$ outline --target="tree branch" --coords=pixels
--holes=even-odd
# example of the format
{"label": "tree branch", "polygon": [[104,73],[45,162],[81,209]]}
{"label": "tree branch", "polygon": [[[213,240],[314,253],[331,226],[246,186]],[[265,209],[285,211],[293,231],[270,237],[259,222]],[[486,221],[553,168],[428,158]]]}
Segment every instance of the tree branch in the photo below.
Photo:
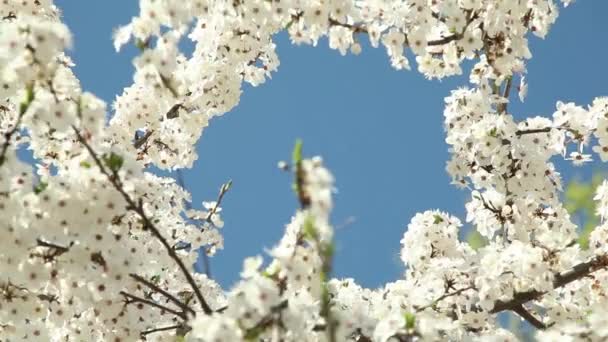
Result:
{"label": "tree branch", "polygon": [[178,324],[174,325],[155,328],[154,328],[146,330],[140,332],[140,337],[145,338],[145,336],[153,333],[165,331],[182,329],[184,325]]}
{"label": "tree branch", "polygon": [[[565,286],[570,283],[588,276],[595,271],[608,267],[608,255],[601,255],[595,257],[588,261],[576,265],[569,270],[555,275],[553,283],[553,289],[557,289]],[[548,292],[534,290],[516,293],[510,301],[498,301],[494,303],[494,306],[490,313],[496,313],[507,310],[514,311],[527,302],[538,299]]]}
{"label": "tree branch", "polygon": [[203,310],[207,314],[211,314],[213,311],[206,302],[191,273],[159,230],[151,221],[145,213],[141,199],[136,203],[126,192],[123,187],[117,173],[110,174],[104,165],[90,145],[86,141],[75,126],[72,127],[81,144],[83,144],[101,171],[108,179],[113,186],[122,196],[127,203],[129,209],[137,213],[143,222],[145,228],[148,228],[152,233],[161,243],[165,248],[169,255],[176,263],[194,292]]}
{"label": "tree branch", "polygon": [[439,302],[447,298],[458,295],[465,291],[474,289],[476,288],[472,285],[465,287],[448,293],[448,292],[445,293],[433,301],[432,303],[417,309],[415,310],[418,312],[424,311],[428,308],[432,307],[438,303]]}
{"label": "tree branch", "polygon": [[136,139],[133,144],[134,148],[137,149],[138,149],[145,144],[152,134],[153,134],[154,130],[150,129],[144,135],[144,136],[137,138]]}
{"label": "tree branch", "polygon": [[[211,271],[210,258],[208,254],[204,251],[202,252],[204,253],[199,253],[200,256],[202,254],[204,269],[203,271],[208,278],[211,278]],[[182,173],[180,169],[178,169],[177,172],[177,181],[178,185],[182,187],[184,189],[186,189],[185,182]],[[188,210],[192,209],[192,206],[190,202],[186,201],[184,201],[185,208]]]}
{"label": "tree branch", "polygon": [[185,313],[177,311],[168,307],[162,305],[153,301],[130,294],[124,291],[120,291],[120,294],[124,296],[126,300],[127,305],[132,303],[137,302],[148,305],[173,314],[179,317],[184,320],[187,320],[187,316]]}
{"label": "tree branch", "polygon": [[521,317],[527,321],[533,326],[538,329],[542,330],[546,329],[547,326],[540,320],[533,315],[522,306],[524,305],[520,305],[520,306],[511,309]]}
{"label": "tree branch", "polygon": [[[0,153],[0,167],[4,164],[9,145],[12,138],[19,130],[23,117],[34,99],[34,85],[28,85],[26,89],[26,99],[20,103],[18,116],[16,121],[13,127],[10,131],[4,133],[4,138],[5,140],[2,145]],[[5,110],[6,106],[2,108]]]}
{"label": "tree branch", "polygon": [[[507,78],[507,80],[502,97],[506,99],[508,99],[510,95],[510,91],[512,84],[512,76],[511,76]],[[504,103],[500,103],[497,107],[497,109],[498,113],[502,114],[506,112],[507,110],[508,103],[506,102]]]}
{"label": "tree branch", "polygon": [[546,133],[550,132],[553,128],[554,127],[545,127],[543,128],[533,129],[519,130],[514,133],[518,136],[526,135],[527,134]]}
{"label": "tree branch", "polygon": [[195,315],[195,311],[189,307],[184,303],[171,294],[160,287],[151,282],[144,278],[134,273],[130,273],[129,276],[156,292],[161,294],[169,300],[181,308],[185,312],[189,312]]}
{"label": "tree branch", "polygon": [[218,194],[218,197],[214,206],[208,213],[205,219],[206,222],[209,223],[213,224],[213,223],[211,219],[212,215],[215,214],[219,207],[225,195],[231,187],[232,185],[232,179],[222,185]]}

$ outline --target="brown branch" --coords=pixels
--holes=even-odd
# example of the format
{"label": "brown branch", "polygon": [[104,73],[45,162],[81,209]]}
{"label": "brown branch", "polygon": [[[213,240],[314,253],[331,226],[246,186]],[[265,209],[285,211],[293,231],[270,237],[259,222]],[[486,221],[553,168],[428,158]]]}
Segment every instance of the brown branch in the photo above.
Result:
{"label": "brown branch", "polygon": [[361,25],[350,24],[341,22],[332,18],[329,18],[329,24],[332,26],[339,26],[344,27],[350,29],[355,33],[368,33],[368,32],[367,28]]}
{"label": "brown branch", "polygon": [[9,131],[4,133],[4,138],[5,140],[2,145],[0,153],[0,167],[4,164],[9,145],[12,138],[19,130],[21,122],[30,105],[34,99],[35,95],[33,85],[28,85],[26,89],[26,99],[20,103],[18,116],[13,128]]}
{"label": "brown branch", "polygon": [[136,280],[137,282],[141,283],[152,290],[163,295],[169,300],[181,308],[185,312],[190,312],[191,314],[195,314],[195,311],[184,303],[171,294],[155,284],[140,276],[130,272],[129,276]]}
{"label": "brown branch", "polygon": [[149,229],[152,233],[161,243],[165,248],[170,257],[175,261],[189,284],[193,290],[203,310],[206,314],[210,314],[214,311],[209,307],[189,270],[156,226],[151,221],[146,214],[143,208],[143,204],[140,198],[137,204],[125,191],[121,183],[117,173],[110,174],[104,165],[90,145],[86,141],[75,126],[72,127],[81,144],[83,144],[101,171],[108,179],[113,186],[122,196],[127,203],[129,210],[136,212],[143,222],[144,227]]}
{"label": "brown branch", "polygon": [[144,136],[137,138],[136,139],[133,144],[134,148],[137,149],[138,149],[146,143],[152,134],[153,134],[154,130],[151,129],[147,131]]}
{"label": "brown branch", "polygon": [[183,325],[179,324],[176,324],[176,325],[154,328],[146,330],[140,332],[140,337],[145,338],[145,336],[153,333],[166,331],[173,330],[184,329]]}
{"label": "brown branch", "polygon": [[137,302],[148,305],[173,314],[179,317],[184,320],[187,320],[187,316],[186,314],[162,305],[154,301],[139,297],[131,294],[124,291],[120,291],[120,294],[125,297],[125,304],[127,305],[132,303]]}
{"label": "brown branch", "polygon": [[218,197],[214,206],[208,213],[205,219],[206,222],[209,223],[214,224],[211,220],[212,215],[214,215],[218,209],[225,195],[231,187],[232,185],[232,180],[229,180],[229,181],[223,184],[220,189],[218,195]]}
{"label": "brown branch", "polygon": [[463,35],[461,34],[457,33],[436,40],[428,41],[427,44],[429,46],[435,46],[444,45],[450,43],[450,42],[462,39]]}
{"label": "brown branch", "polygon": [[433,301],[432,303],[417,309],[416,308],[417,313],[425,310],[435,305],[439,302],[447,298],[461,294],[463,292],[474,289],[476,288],[472,285],[466,287],[453,291],[455,292],[447,292],[442,295]]}
{"label": "brown branch", "polygon": [[38,246],[45,247],[54,249],[61,253],[64,253],[68,251],[69,249],[69,247],[62,246],[51,242],[45,241],[39,238],[36,239],[37,245]]}
{"label": "brown branch", "polygon": [[513,308],[512,310],[525,320],[531,324],[531,325],[540,330],[544,330],[547,326],[542,321],[537,318],[531,313],[522,306],[524,305],[520,305],[520,306]]}
{"label": "brown branch", "polygon": [[259,320],[253,327],[249,328],[245,331],[245,339],[252,340],[256,338],[259,333],[264,331],[267,328],[273,325],[275,321],[275,314],[279,313],[288,307],[288,302],[289,301],[285,300],[270,309],[270,312]]}
{"label": "brown branch", "polygon": [[[566,271],[555,275],[553,283],[553,289],[557,289],[565,286],[575,281],[588,276],[595,271],[608,267],[608,255],[601,255],[595,257],[588,261],[580,263]],[[494,303],[494,306],[490,313],[496,313],[507,310],[515,311],[517,308],[530,301],[538,299],[548,292],[534,290],[516,293],[511,300],[505,301],[498,301]]]}
{"label": "brown branch", "polygon": [[[210,258],[208,254],[204,251],[203,250],[202,256],[203,260],[204,270],[203,270],[206,276],[211,279],[211,271]],[[184,189],[186,189],[185,182],[180,168],[177,171],[177,181],[178,185]],[[184,204],[187,210],[193,209],[192,208],[192,204],[188,201],[184,201]]]}
{"label": "brown branch", "polygon": [[553,128],[554,127],[543,127],[545,128],[532,129],[520,130],[516,131],[516,135],[519,136],[525,135],[527,134],[546,133],[550,132]]}
{"label": "brown branch", "polygon": [[[508,77],[507,80],[502,97],[506,99],[508,99],[510,95],[510,92],[512,84],[512,77]],[[508,103],[506,102],[504,103],[500,103],[497,107],[497,109],[498,113],[502,114],[506,112],[507,110]]]}

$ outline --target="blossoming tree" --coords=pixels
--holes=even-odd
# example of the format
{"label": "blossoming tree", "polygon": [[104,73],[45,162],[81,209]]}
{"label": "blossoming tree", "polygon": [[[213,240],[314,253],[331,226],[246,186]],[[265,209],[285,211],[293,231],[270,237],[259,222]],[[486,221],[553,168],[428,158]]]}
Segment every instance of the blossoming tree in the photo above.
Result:
{"label": "blossoming tree", "polygon": [[[608,159],[608,98],[598,98],[586,108],[560,101],[551,117],[532,117],[516,122],[509,110],[509,102],[526,97],[526,60],[531,57],[527,38],[546,35],[560,10],[553,0],[235,0],[140,0],[140,14],[114,33],[115,49],[131,41],[141,49],[132,83],[115,101],[110,121],[106,122],[106,103],[82,90],[64,50],[70,46],[70,34],[52,0],[4,0],[0,5],[0,111],[0,341],[318,341],[515,340],[513,333],[501,328],[496,315],[509,310],[537,329],[539,340],[607,340],[608,224],[600,223],[590,234],[588,251],[576,244],[577,230],[560,200],[561,176],[549,159],[559,155],[578,165],[592,159],[591,149],[604,161]],[[394,69],[410,69],[409,59],[415,58],[417,70],[431,80],[461,74],[462,61],[474,60],[469,86],[455,90],[445,99],[445,129],[452,156],[446,167],[455,185],[471,190],[466,219],[489,243],[478,250],[457,239],[462,221],[446,213],[431,210],[414,216],[404,233],[401,256],[407,270],[402,278],[377,289],[364,289],[351,280],[332,279],[332,229],[329,219],[333,179],[320,158],[303,158],[301,143],[296,144],[291,163],[283,165],[294,174],[294,189],[300,204],[280,241],[269,251],[272,261],[265,265],[260,257],[246,258],[240,280],[230,291],[192,269],[201,249],[209,255],[222,246],[220,204],[231,183],[222,186],[217,200],[192,210],[189,193],[171,178],[155,176],[150,167],[172,170],[191,167],[197,156],[194,146],[213,117],[224,114],[237,105],[243,81],[258,86],[279,66],[272,35],[285,29],[294,44],[316,44],[321,37],[328,37],[330,47],[344,54],[361,52],[361,39],[369,39],[373,47],[383,46]],[[608,186],[606,182],[597,189],[598,214],[608,216]],[[30,149],[36,161],[34,168],[19,158],[21,149]],[[195,48],[190,56],[179,51],[180,41],[190,38]]]}

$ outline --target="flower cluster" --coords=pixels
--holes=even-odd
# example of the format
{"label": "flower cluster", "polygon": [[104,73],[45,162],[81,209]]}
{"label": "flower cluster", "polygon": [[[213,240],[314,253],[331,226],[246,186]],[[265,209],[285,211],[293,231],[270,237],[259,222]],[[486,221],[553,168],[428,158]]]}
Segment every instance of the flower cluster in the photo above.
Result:
{"label": "flower cluster", "polygon": [[[0,341],[241,341],[355,341],[516,340],[516,336],[501,327],[496,315],[510,310],[539,330],[540,340],[605,340],[608,272],[608,225],[603,221],[590,235],[590,249],[584,250],[576,243],[577,229],[560,200],[561,178],[553,160],[559,156],[581,166],[594,158],[589,149],[608,161],[608,98],[596,98],[588,108],[559,101],[552,116],[516,120],[509,109],[512,85],[519,81],[518,99],[525,100],[527,86],[525,62],[531,57],[528,40],[531,35],[545,37],[559,12],[553,0],[416,0],[394,1],[314,0],[140,0],[140,13],[113,34],[116,49],[132,40],[142,52],[135,58],[133,83],[116,98],[110,120],[106,123],[106,104],[92,94],[83,92],[65,50],[71,46],[70,34],[52,0],[6,0],[0,6],[0,244]],[[402,278],[377,289],[362,288],[352,279],[332,279],[333,231],[330,221],[334,180],[320,157],[303,159],[301,143],[295,147],[292,165],[284,165],[294,173],[294,189],[300,204],[277,245],[268,251],[269,263],[261,255],[245,259],[240,281],[227,292],[206,275],[194,273],[193,266],[201,252],[211,255],[223,247],[221,203],[231,183],[222,186],[217,199],[192,209],[190,194],[172,178],[155,175],[149,167],[171,170],[192,166],[197,157],[195,145],[213,117],[225,114],[238,104],[243,82],[258,86],[280,66],[272,36],[285,30],[294,44],[317,44],[323,36],[341,54],[361,52],[364,38],[374,47],[383,46],[394,69],[410,69],[410,59],[416,60],[418,71],[430,79],[462,74],[462,62],[473,60],[469,87],[457,88],[445,99],[445,131],[451,155],[446,167],[455,185],[470,190],[466,220],[487,242],[478,250],[458,239],[463,225],[459,219],[436,209],[415,215],[401,241],[401,258],[407,270]],[[604,219],[608,214],[608,182],[597,190],[598,214]],[[31,149],[35,168],[20,159],[19,150]],[[191,55],[179,50],[185,37],[194,44]]]}

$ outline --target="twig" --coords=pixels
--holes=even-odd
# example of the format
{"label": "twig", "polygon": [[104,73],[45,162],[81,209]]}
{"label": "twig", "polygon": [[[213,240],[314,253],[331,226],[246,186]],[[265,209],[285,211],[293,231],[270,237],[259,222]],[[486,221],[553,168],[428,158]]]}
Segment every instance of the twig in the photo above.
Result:
{"label": "twig", "polygon": [[[512,84],[512,76],[511,76],[507,78],[507,80],[502,97],[508,100],[508,99],[510,95],[510,91]],[[505,103],[500,103],[497,107],[497,109],[498,113],[502,114],[506,112],[508,104],[507,102],[503,102]]]}
{"label": "twig", "polygon": [[553,128],[554,127],[545,127],[543,128],[533,129],[519,130],[514,133],[518,136],[526,135],[527,134],[546,133],[550,132]]}
{"label": "twig", "polygon": [[27,111],[30,105],[34,99],[34,89],[33,85],[28,85],[26,89],[26,99],[20,103],[18,116],[13,128],[9,131],[4,133],[4,138],[5,140],[2,145],[0,153],[0,167],[4,164],[7,151],[10,145],[10,141],[14,134],[18,132],[23,117]]}
{"label": "twig", "polygon": [[167,307],[153,301],[130,294],[124,291],[120,291],[120,294],[126,298],[126,305],[136,302],[149,305],[173,314],[183,319],[183,320],[187,320],[186,314]]}
{"label": "twig", "polygon": [[62,246],[57,244],[42,240],[43,239],[37,238],[36,241],[38,246],[50,248],[57,250],[60,253],[64,253],[68,251],[69,249],[69,247]]}
{"label": "twig", "polygon": [[[203,267],[204,267],[203,271],[208,278],[211,278],[211,273],[210,258],[208,254],[203,250],[202,256],[203,260]],[[177,169],[177,179],[178,185],[184,189],[186,188],[185,183],[181,169]],[[188,201],[184,201],[184,204],[187,210],[193,209],[192,208],[192,204]]]}
{"label": "twig", "polygon": [[175,261],[184,275],[187,281],[193,290],[203,310],[207,314],[211,314],[213,311],[206,302],[191,273],[159,230],[151,221],[146,214],[143,208],[143,204],[141,200],[137,203],[127,194],[119,180],[118,174],[110,174],[95,152],[82,136],[76,127],[72,126],[79,140],[85,147],[101,171],[108,179],[113,186],[122,196],[127,203],[129,209],[137,213],[143,222],[145,228],[148,228],[157,239],[162,243],[170,257]]}
{"label": "twig", "polygon": [[145,144],[152,134],[153,134],[154,130],[151,129],[147,131],[144,136],[141,137],[136,139],[133,144],[134,148],[137,149],[138,149]]}
{"label": "twig", "polygon": [[211,219],[218,209],[225,195],[231,187],[232,185],[232,179],[222,185],[218,194],[218,197],[214,206],[208,213],[205,219],[206,222],[209,223],[213,224],[212,220]]}
{"label": "twig", "polygon": [[447,298],[461,294],[463,292],[474,289],[476,288],[472,285],[465,287],[448,293],[448,292],[445,293],[433,301],[432,303],[417,309],[415,310],[418,312],[424,311],[428,308],[432,307],[438,303],[439,302]]}
{"label": "twig", "polygon": [[184,303],[171,294],[160,287],[151,282],[144,278],[134,273],[130,273],[129,276],[156,292],[161,294],[165,296],[169,300],[181,308],[185,312],[189,312],[195,315],[195,311]]}
{"label": "twig", "polygon": [[288,307],[288,302],[289,301],[285,300],[270,309],[270,311],[267,315],[263,317],[253,326],[245,331],[245,339],[250,340],[254,340],[260,332],[264,331],[268,327],[274,323],[275,319],[274,315],[280,312]]}
{"label": "twig", "polygon": [[518,306],[512,309],[512,310],[520,316],[527,321],[533,326],[538,329],[542,330],[546,329],[547,326],[541,321],[523,307],[523,305]]}
{"label": "twig", "polygon": [[162,327],[161,327],[145,330],[140,332],[140,337],[145,338],[145,336],[153,333],[172,330],[177,330],[183,328],[183,325],[179,324],[174,325]]}

